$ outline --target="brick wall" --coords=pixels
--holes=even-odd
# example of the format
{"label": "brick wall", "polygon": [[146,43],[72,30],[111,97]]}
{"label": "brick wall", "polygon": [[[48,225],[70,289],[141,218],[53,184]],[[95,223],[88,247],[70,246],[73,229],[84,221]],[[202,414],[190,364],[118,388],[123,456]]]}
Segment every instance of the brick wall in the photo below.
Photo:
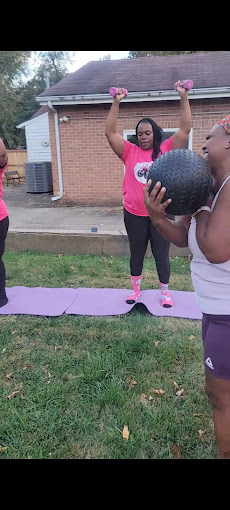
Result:
{"label": "brick wall", "polygon": [[[63,115],[69,117],[69,122],[59,122],[62,167],[63,177],[64,197],[57,203],[61,205],[114,206],[122,206],[122,186],[124,171],[123,163],[119,159],[112,151],[104,134],[106,120],[111,104],[103,105],[79,105],[67,107],[56,107],[60,119]],[[179,101],[158,101],[156,102],[121,103],[117,125],[117,130],[123,137],[123,130],[134,129],[138,121],[144,117],[151,117],[163,128],[175,128],[179,127],[180,110]],[[230,99],[196,100],[190,100],[193,132],[192,149],[202,155],[201,149],[206,137],[212,126],[230,112]],[[54,195],[59,193],[54,122],[53,114],[49,112],[50,137],[52,160]]]}

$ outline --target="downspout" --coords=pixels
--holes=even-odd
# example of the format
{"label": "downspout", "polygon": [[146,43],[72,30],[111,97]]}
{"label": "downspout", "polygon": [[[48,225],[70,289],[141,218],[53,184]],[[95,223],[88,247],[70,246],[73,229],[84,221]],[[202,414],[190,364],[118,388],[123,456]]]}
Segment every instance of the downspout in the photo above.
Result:
{"label": "downspout", "polygon": [[59,183],[59,195],[52,197],[51,201],[55,201],[58,200],[62,198],[64,193],[63,187],[62,170],[61,158],[60,141],[59,131],[58,118],[58,113],[56,109],[52,105],[51,101],[48,101],[48,106],[50,110],[54,113],[55,129],[56,146],[57,156],[58,175]]}

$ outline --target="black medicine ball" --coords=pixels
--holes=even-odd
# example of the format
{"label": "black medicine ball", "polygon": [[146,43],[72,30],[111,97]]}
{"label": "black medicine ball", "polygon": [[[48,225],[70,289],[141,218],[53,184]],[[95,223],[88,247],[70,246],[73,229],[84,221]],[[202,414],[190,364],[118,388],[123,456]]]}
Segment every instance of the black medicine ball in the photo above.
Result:
{"label": "black medicine ball", "polygon": [[148,173],[147,180],[151,178],[152,182],[149,192],[150,194],[157,181],[160,181],[163,187],[167,188],[163,198],[163,202],[170,198],[172,202],[166,209],[166,213],[174,215],[191,215],[202,206],[205,204],[213,188],[213,178],[209,167],[205,159],[195,152],[187,149],[175,149],[161,155],[151,166]]}

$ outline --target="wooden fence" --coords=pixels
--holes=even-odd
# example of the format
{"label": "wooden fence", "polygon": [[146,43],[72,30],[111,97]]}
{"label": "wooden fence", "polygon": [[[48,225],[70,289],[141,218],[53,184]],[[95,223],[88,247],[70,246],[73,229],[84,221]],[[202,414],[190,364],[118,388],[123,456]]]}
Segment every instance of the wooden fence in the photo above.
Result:
{"label": "wooden fence", "polygon": [[20,176],[24,176],[25,175],[24,168],[24,163],[28,161],[28,157],[27,150],[9,150],[7,151],[8,157],[8,166],[7,170],[12,171],[12,170],[16,170],[18,171]]}

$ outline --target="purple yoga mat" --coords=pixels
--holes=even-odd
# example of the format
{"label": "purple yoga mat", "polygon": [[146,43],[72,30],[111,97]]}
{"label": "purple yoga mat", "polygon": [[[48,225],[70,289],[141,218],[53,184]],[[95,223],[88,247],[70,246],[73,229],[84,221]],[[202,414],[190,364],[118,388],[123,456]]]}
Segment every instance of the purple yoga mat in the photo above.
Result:
{"label": "purple yoga mat", "polygon": [[[118,315],[128,313],[135,305],[130,305],[126,304],[126,300],[130,295],[130,289],[114,289],[106,288],[102,289],[92,288],[77,288],[78,293],[72,304],[65,311],[66,314],[95,316],[101,316]],[[202,314],[197,304],[194,292],[178,291],[174,291],[170,289],[170,293],[175,305],[171,308],[165,308],[160,305],[160,290],[142,290],[141,297],[138,302],[144,304],[150,313],[157,316],[167,316],[194,319],[202,319]]]}
{"label": "purple yoga mat", "polygon": [[8,303],[4,306],[0,308],[0,314],[5,315],[22,314],[48,316],[59,316],[63,314],[67,308],[71,305],[78,293],[78,289],[68,288],[58,288],[28,287],[18,286],[16,287],[12,287],[6,288],[6,292],[8,299]]}

